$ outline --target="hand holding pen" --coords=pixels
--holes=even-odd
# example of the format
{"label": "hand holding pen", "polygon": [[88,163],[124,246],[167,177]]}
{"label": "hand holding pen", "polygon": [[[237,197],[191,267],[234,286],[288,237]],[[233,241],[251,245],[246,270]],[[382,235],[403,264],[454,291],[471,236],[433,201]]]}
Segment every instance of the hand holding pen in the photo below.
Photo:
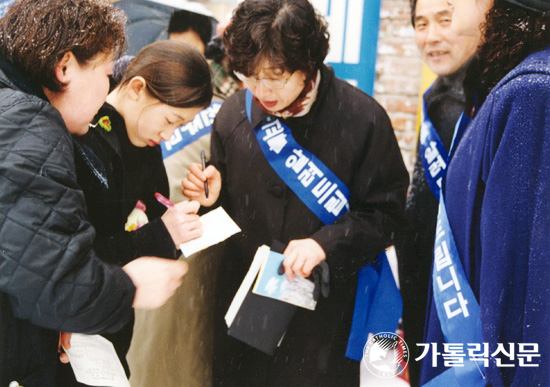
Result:
{"label": "hand holding pen", "polygon": [[207,207],[211,206],[217,201],[220,194],[222,182],[220,172],[212,165],[206,166],[204,169],[202,164],[194,163],[190,165],[187,175],[187,178],[182,181],[183,194],[191,200],[197,200],[202,206]]}
{"label": "hand holding pen", "polygon": [[[206,167],[205,153],[204,149],[201,149],[201,161],[203,173],[205,171]],[[205,197],[208,199],[209,194],[208,189],[208,181],[206,180],[204,181]]]}
{"label": "hand holding pen", "polygon": [[192,201],[175,204],[158,192],[154,194],[158,202],[165,206],[168,210],[163,214],[161,218],[173,240],[175,246],[179,246],[181,244],[201,236],[203,234],[202,223],[198,214],[197,214],[200,204],[196,201]]}

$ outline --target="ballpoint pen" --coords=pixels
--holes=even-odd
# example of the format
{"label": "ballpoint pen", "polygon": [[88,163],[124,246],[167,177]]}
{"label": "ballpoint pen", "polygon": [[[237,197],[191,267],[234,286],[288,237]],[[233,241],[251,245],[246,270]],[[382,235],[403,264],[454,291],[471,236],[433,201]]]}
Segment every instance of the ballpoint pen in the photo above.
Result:
{"label": "ballpoint pen", "polygon": [[[205,170],[206,166],[205,156],[205,152],[204,149],[201,149],[201,160],[203,172]],[[205,192],[205,197],[208,198],[209,194],[208,188],[208,184],[206,180],[205,180],[204,184]]]}
{"label": "ballpoint pen", "polygon": [[174,203],[169,200],[169,199],[165,197],[161,194],[157,192],[155,194],[155,198],[156,198],[158,202],[165,206],[167,208],[169,208],[174,207]]}

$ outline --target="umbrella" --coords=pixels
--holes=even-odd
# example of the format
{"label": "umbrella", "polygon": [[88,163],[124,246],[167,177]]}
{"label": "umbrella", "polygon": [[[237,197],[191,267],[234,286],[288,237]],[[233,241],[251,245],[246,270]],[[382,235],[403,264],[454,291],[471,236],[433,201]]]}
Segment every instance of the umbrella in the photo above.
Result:
{"label": "umbrella", "polygon": [[14,2],[14,0],[3,0],[1,1],[0,2],[0,17],[4,16],[8,9]]}
{"label": "umbrella", "polygon": [[171,14],[175,11],[180,10],[184,10],[208,16],[212,21],[214,32],[217,21],[212,13],[205,7],[199,3],[182,0],[120,0],[113,3],[116,7],[121,9],[125,12],[128,19],[126,29],[128,37],[128,46],[125,54],[135,56],[145,46],[155,41],[166,39],[168,38],[167,30]]}

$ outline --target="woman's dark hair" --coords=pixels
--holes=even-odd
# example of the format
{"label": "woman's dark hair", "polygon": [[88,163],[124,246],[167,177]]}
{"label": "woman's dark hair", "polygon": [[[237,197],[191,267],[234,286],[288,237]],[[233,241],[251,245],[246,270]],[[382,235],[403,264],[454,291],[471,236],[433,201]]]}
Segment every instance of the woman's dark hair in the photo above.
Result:
{"label": "woman's dark hair", "polygon": [[191,45],[180,41],[165,40],[152,43],[142,49],[134,59],[129,64],[120,83],[120,87],[126,86],[132,78],[139,76],[145,79],[148,93],[162,103],[175,107],[185,108],[196,107],[205,107],[210,104],[213,94],[210,68],[204,56]]}
{"label": "woman's dark hair", "polygon": [[84,65],[98,54],[112,54],[116,57],[120,56],[126,43],[125,30],[126,17],[123,11],[114,7],[106,0],[18,0],[9,9],[5,16],[0,19],[0,56],[26,73],[34,83],[47,88],[54,92],[62,91],[64,84],[58,80],[55,74],[56,66],[67,52],[72,52],[80,64]]}
{"label": "woman's dark hair", "polygon": [[313,76],[322,64],[328,52],[329,46],[329,36],[326,23],[307,0],[245,0],[234,10],[231,22],[224,32],[223,40],[230,69],[242,73],[247,76],[253,75],[262,61],[267,60],[277,68],[291,73],[297,70],[303,71],[309,78]]}
{"label": "woman's dark hair", "polygon": [[[474,83],[480,99],[483,100],[502,78],[530,54],[543,49],[550,44],[550,16],[520,7],[503,0],[495,0],[494,6],[488,11],[485,22],[482,26],[482,42],[477,55],[477,62],[469,72],[466,85]],[[472,79],[478,77],[477,82]]]}

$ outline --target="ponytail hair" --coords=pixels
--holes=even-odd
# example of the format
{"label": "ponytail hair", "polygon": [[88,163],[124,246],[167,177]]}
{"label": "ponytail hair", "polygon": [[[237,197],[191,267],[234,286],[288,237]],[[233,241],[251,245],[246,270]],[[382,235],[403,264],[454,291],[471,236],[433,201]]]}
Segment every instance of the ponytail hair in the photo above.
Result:
{"label": "ponytail hair", "polygon": [[210,104],[213,94],[210,68],[203,54],[190,45],[180,41],[163,40],[155,42],[143,48],[129,64],[119,85],[121,88],[127,86],[131,79],[137,76],[143,77],[146,82],[146,89],[151,96],[170,106],[181,108],[205,107]]}

